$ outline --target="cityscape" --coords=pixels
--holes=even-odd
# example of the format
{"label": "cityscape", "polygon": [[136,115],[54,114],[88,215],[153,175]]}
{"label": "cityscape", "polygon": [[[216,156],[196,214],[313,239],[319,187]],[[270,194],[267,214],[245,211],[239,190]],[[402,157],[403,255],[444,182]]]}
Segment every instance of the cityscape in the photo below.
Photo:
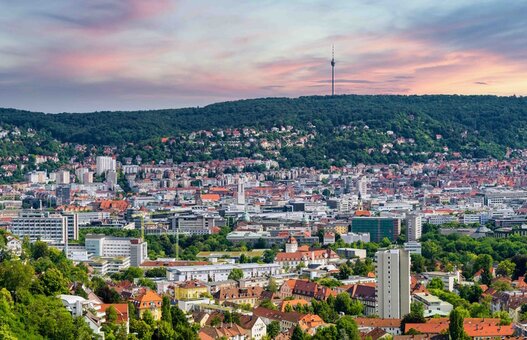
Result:
{"label": "cityscape", "polygon": [[[0,339],[311,340],[404,340],[527,339],[527,105],[524,67],[526,18],[515,15],[527,9],[521,2],[504,11],[498,2],[426,5],[403,0],[394,15],[395,3],[354,1],[326,4],[322,1],[260,4],[232,1],[208,3],[203,10],[186,1],[97,1],[74,8],[60,0],[46,8],[0,3],[0,9],[12,9],[0,23],[21,39],[43,25],[41,47],[12,41],[0,32],[0,55],[7,57],[0,74],[0,110]],[[154,44],[162,37],[175,43],[210,44],[206,57],[215,67],[188,73],[178,69],[161,80],[175,92],[171,97],[159,83],[157,63],[186,68],[180,61],[185,52]],[[293,29],[304,49],[313,48],[315,38],[325,52],[296,51],[284,61],[286,35],[269,37],[276,29],[273,24]],[[24,56],[28,50],[54,60],[58,48],[64,58],[26,75]],[[355,57],[347,39],[375,34],[374,43],[359,40]],[[372,46],[381,41],[395,55],[391,61]],[[224,55],[223,44],[241,45],[251,49]],[[244,27],[252,37],[242,40],[231,28]],[[342,23],[353,16],[373,28]],[[195,21],[218,26],[219,31],[196,27]],[[172,78],[188,76],[188,90]],[[229,58],[251,62],[237,69]],[[29,21],[25,28],[12,24],[21,17]],[[319,16],[321,22],[308,24],[301,19]],[[493,61],[515,61],[489,69]],[[425,12],[430,24],[414,18]],[[336,23],[329,36],[325,23]],[[441,61],[427,54],[441,51]],[[200,87],[210,80],[210,94]],[[255,24],[268,23],[269,33]],[[186,38],[168,36],[180,31]],[[185,63],[197,53],[188,51]],[[169,18],[182,20],[171,27]],[[391,33],[386,42],[378,36]],[[48,89],[40,83],[50,80]]]}

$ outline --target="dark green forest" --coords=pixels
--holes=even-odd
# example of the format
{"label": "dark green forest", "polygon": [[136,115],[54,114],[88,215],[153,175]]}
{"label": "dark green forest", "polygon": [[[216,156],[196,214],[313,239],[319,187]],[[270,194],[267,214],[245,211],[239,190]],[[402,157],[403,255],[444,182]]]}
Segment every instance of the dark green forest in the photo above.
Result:
{"label": "dark green forest", "polygon": [[[325,166],[347,162],[384,163],[401,161],[422,161],[430,158],[430,152],[461,152],[463,157],[483,158],[488,157],[503,158],[508,147],[515,149],[527,148],[527,97],[514,97],[439,95],[415,96],[372,95],[343,95],[339,96],[317,96],[294,98],[267,98],[218,103],[203,107],[146,111],[47,114],[9,109],[0,109],[0,123],[42,131],[63,142],[124,147],[128,143],[154,145],[162,137],[176,137],[193,131],[248,127],[265,130],[275,127],[290,125],[302,131],[314,132],[315,137],[306,148],[285,147],[280,150],[282,166]],[[249,156],[258,150],[242,148],[235,156]],[[387,142],[394,144],[389,153],[380,151]],[[412,143],[394,143],[396,138],[413,139]],[[182,156],[174,161],[189,160]],[[228,158],[220,153],[212,156]],[[186,154],[180,150],[177,155]]]}

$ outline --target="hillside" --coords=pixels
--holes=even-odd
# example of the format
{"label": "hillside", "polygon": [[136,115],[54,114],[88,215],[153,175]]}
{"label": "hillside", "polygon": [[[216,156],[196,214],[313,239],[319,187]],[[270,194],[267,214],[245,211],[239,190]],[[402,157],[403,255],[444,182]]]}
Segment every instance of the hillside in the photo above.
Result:
{"label": "hillside", "polygon": [[[256,153],[277,158],[286,166],[294,165],[323,166],[340,162],[392,162],[400,160],[425,160],[435,152],[460,153],[464,157],[504,157],[507,146],[513,149],[527,148],[527,97],[469,96],[436,95],[432,96],[393,96],[379,95],[373,96],[344,95],[332,97],[269,98],[219,103],[200,108],[190,108],[147,111],[46,114],[8,109],[0,109],[0,122],[21,128],[29,128],[48,133],[58,141],[84,144],[122,146],[129,143],[155,146],[160,137],[174,137],[181,146],[178,152],[163,151],[152,158],[167,156],[177,161],[186,160],[191,144],[182,142],[179,137],[201,130],[213,131],[231,128],[252,128],[261,132],[257,138],[271,141],[277,136],[272,127],[293,126],[295,136],[307,136],[301,144],[280,141],[275,148],[262,147],[261,143],[252,144],[246,143],[242,136],[240,145],[234,154],[222,155],[221,142],[205,154],[211,157],[249,156]],[[134,149],[123,153],[132,157]]]}

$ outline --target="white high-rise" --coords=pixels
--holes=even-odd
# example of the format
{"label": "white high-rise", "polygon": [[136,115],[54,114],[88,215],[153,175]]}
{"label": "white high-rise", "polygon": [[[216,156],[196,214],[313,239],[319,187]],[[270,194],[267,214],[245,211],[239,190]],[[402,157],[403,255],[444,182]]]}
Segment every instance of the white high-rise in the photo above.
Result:
{"label": "white high-rise", "polygon": [[99,176],[105,173],[110,170],[115,171],[116,171],[116,160],[111,157],[105,156],[98,156],[96,159],[96,172]]}
{"label": "white high-rise", "polygon": [[364,198],[367,196],[368,192],[368,179],[365,177],[361,177],[357,182],[357,189],[362,198]]}
{"label": "white high-rise", "polygon": [[421,238],[422,232],[422,218],[420,214],[416,213],[411,213],[413,214],[408,214],[406,219],[407,225],[407,235],[408,241],[417,241]]}
{"label": "white high-rise", "polygon": [[245,187],[244,182],[242,178],[239,178],[238,180],[237,193],[237,204],[240,205],[245,205]]}
{"label": "white high-rise", "polygon": [[376,291],[377,305],[377,314],[382,318],[401,318],[410,312],[410,255],[408,251],[400,249],[379,250],[376,254],[377,266],[376,265],[377,282]]}

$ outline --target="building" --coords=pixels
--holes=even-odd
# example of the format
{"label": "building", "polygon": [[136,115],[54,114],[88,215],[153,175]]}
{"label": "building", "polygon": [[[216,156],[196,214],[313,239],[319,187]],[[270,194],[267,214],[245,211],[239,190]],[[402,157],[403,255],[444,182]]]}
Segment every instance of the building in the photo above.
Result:
{"label": "building", "polygon": [[422,219],[421,215],[417,213],[412,213],[414,214],[408,214],[406,219],[407,227],[407,240],[410,241],[417,241],[421,238],[422,232]]}
{"label": "building", "polygon": [[434,278],[439,278],[442,280],[445,289],[451,292],[455,290],[454,289],[455,284],[461,282],[461,278],[460,271],[457,270],[453,272],[425,272],[421,274],[426,278],[426,279],[430,281]]}
{"label": "building", "polygon": [[70,204],[71,200],[71,189],[69,185],[58,185],[55,190],[56,202],[57,205],[65,205]]}
{"label": "building", "polygon": [[392,242],[396,240],[400,233],[401,225],[400,219],[396,218],[386,217],[355,217],[351,219],[351,232],[358,233],[370,233],[370,241],[379,243],[386,237]]}
{"label": "building", "polygon": [[323,238],[323,244],[326,245],[334,244],[335,242],[335,234],[332,232],[325,232]]}
{"label": "building", "polygon": [[82,297],[73,295],[60,295],[58,296],[66,310],[71,313],[74,318],[78,317],[82,317],[86,323],[92,330],[97,337],[104,339],[104,333],[102,329],[102,326],[105,321],[105,313],[101,309],[101,305],[92,301],[86,299]]}
{"label": "building", "polygon": [[70,184],[70,172],[67,170],[60,170],[56,172],[56,183],[59,185],[66,185]]}
{"label": "building", "polygon": [[23,211],[25,212],[20,212],[18,217],[13,218],[10,229],[12,233],[20,238],[27,236],[31,242],[41,240],[53,244],[63,244],[67,242],[67,218],[58,214],[50,214],[49,212],[41,211]]}
{"label": "building", "polygon": [[204,283],[197,280],[191,280],[193,281],[189,281],[176,285],[174,291],[174,295],[176,300],[185,300],[200,299],[204,295],[208,293],[208,287]]}
{"label": "building", "polygon": [[124,271],[130,267],[130,257],[116,256],[118,257],[93,257],[88,261],[88,265],[92,268],[94,273],[103,276]]}
{"label": "building", "polygon": [[376,252],[376,273],[378,281],[376,286],[377,308],[377,314],[382,318],[401,318],[410,312],[410,255],[408,251],[401,249],[389,249]]}
{"label": "building", "polygon": [[147,291],[136,296],[130,299],[130,300],[134,305],[136,307],[137,315],[141,319],[145,311],[149,310],[156,321],[160,320],[162,312],[161,313],[162,302],[162,298],[155,292],[151,290],[147,290]]}
{"label": "building", "polygon": [[220,290],[213,295],[218,304],[222,305],[228,303],[229,305],[234,304],[247,304],[251,306],[251,307],[256,305],[262,294],[264,288],[257,286],[252,287],[247,287],[243,288],[239,287],[228,287],[220,288]]}
{"label": "building", "polygon": [[351,259],[355,258],[364,259],[366,258],[366,249],[346,248],[338,248],[336,251],[338,255],[342,258]]}
{"label": "building", "polygon": [[412,295],[412,297],[414,302],[418,302],[422,304],[424,308],[424,318],[433,317],[437,315],[442,316],[448,316],[453,309],[453,305],[447,302],[443,301],[437,297],[428,293],[416,293]]}
{"label": "building", "polygon": [[341,237],[344,242],[348,244],[359,242],[367,243],[370,242],[370,234],[368,233],[344,233],[346,234],[341,234]]}
{"label": "building", "polygon": [[140,266],[142,262],[148,258],[147,242],[141,239],[122,237],[113,237],[100,234],[86,234],[85,247],[89,254],[101,257],[130,257],[130,266]]}
{"label": "building", "polygon": [[244,264],[206,265],[192,266],[176,266],[167,269],[167,280],[172,281],[181,282],[193,280],[198,280],[204,282],[217,282],[227,280],[231,271],[236,268],[242,270],[245,279],[260,277],[267,277],[274,276],[282,272],[279,264],[274,263],[268,264],[248,263]]}
{"label": "building", "polygon": [[171,218],[170,217],[171,229],[180,233],[192,235],[203,235],[212,234],[215,228],[219,219],[219,216],[209,215],[194,215],[196,214],[188,215],[181,215],[177,214]]}
{"label": "building", "polygon": [[113,157],[103,156],[98,156],[96,159],[96,173],[99,177],[100,176],[104,174],[108,171],[116,171],[116,161]]}
{"label": "building", "polygon": [[411,255],[416,254],[421,254],[422,248],[421,243],[415,241],[404,242],[404,249],[408,251]]}

